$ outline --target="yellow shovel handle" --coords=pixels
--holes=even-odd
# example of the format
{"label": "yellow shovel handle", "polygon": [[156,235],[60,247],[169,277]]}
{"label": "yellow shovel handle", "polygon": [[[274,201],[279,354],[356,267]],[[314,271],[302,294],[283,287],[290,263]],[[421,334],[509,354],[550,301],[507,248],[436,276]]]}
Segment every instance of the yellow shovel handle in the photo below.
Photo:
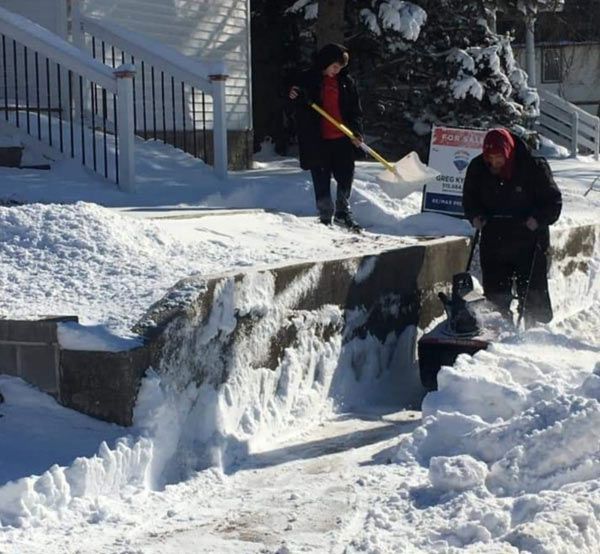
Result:
{"label": "yellow shovel handle", "polygon": [[[311,103],[310,106],[343,133],[351,139],[356,140],[357,138],[355,134],[347,127],[335,119],[319,106],[315,103]],[[389,162],[374,150],[363,142],[361,142],[360,148],[383,165],[390,171],[396,175],[397,171],[393,164]]]}
{"label": "yellow shovel handle", "polygon": [[339,122],[331,116],[324,110],[320,106],[315,103],[311,103],[310,106],[338,129],[345,134],[351,139],[355,139],[357,138],[351,130],[347,127]]}
{"label": "yellow shovel handle", "polygon": [[383,165],[390,171],[395,174],[397,174],[397,171],[394,165],[389,162],[378,153],[370,147],[364,143],[361,143],[361,149],[362,149]]}

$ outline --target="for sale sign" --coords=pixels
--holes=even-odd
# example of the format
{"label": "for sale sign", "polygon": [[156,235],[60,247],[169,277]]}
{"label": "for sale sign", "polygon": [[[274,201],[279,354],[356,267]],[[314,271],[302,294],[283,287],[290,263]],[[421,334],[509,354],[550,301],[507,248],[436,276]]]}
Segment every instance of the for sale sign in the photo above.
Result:
{"label": "for sale sign", "polygon": [[424,193],[422,211],[435,212],[458,216],[463,216],[462,199],[462,191],[466,170],[471,160],[482,152],[483,141],[486,133],[484,130],[443,127],[434,126],[430,145],[429,166],[440,173],[433,182],[427,184]]}

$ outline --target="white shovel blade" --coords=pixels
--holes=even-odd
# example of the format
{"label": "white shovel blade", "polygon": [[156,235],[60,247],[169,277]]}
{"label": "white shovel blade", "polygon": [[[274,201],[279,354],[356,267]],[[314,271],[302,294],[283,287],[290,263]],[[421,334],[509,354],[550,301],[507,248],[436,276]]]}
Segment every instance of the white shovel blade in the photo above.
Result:
{"label": "white shovel blade", "polygon": [[403,198],[412,192],[421,191],[423,185],[435,179],[440,173],[421,162],[417,153],[412,151],[397,162],[394,165],[398,174],[397,175],[387,170],[380,172],[377,177],[381,186],[388,195],[397,198]]}

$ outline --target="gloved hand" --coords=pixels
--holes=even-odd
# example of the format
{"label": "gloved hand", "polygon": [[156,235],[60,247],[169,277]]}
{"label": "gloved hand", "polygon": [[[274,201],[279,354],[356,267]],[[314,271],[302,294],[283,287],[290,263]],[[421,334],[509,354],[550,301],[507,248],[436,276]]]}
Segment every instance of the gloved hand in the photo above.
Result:
{"label": "gloved hand", "polygon": [[472,225],[479,231],[483,230],[482,229],[485,225],[487,221],[483,216],[475,216],[472,221]]}
{"label": "gloved hand", "polygon": [[355,147],[359,148],[362,143],[363,143],[363,137],[360,135],[356,135],[356,138],[351,140],[353,141],[352,142]]}
{"label": "gloved hand", "polygon": [[530,216],[525,222],[526,227],[532,232],[536,231],[539,227],[539,225],[537,221],[534,217]]}

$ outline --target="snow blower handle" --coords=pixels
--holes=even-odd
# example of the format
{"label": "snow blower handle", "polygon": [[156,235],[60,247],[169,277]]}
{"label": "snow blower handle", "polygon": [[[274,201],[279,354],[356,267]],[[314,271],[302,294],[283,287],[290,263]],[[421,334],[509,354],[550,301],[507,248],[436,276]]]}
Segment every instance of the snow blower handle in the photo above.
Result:
{"label": "snow blower handle", "polygon": [[466,267],[465,272],[469,272],[470,267],[473,259],[475,250],[480,238],[480,231],[481,230],[477,229],[473,237],[468,260]]}
{"label": "snow blower handle", "polygon": [[[316,103],[312,102],[309,105],[317,112],[338,129],[352,140],[360,140],[348,127],[339,122],[324,110]],[[398,172],[395,166],[389,162],[378,153],[362,141],[361,141],[359,147],[366,153],[378,161],[389,171],[398,176]]]}
{"label": "snow blower handle", "polygon": [[519,313],[517,322],[516,326],[518,330],[519,329],[523,320],[524,314],[525,316],[526,304],[529,296],[531,279],[532,279],[538,251],[540,245],[539,242],[539,236],[536,232],[531,264],[529,269],[528,278],[525,291],[521,298],[519,300]]}

